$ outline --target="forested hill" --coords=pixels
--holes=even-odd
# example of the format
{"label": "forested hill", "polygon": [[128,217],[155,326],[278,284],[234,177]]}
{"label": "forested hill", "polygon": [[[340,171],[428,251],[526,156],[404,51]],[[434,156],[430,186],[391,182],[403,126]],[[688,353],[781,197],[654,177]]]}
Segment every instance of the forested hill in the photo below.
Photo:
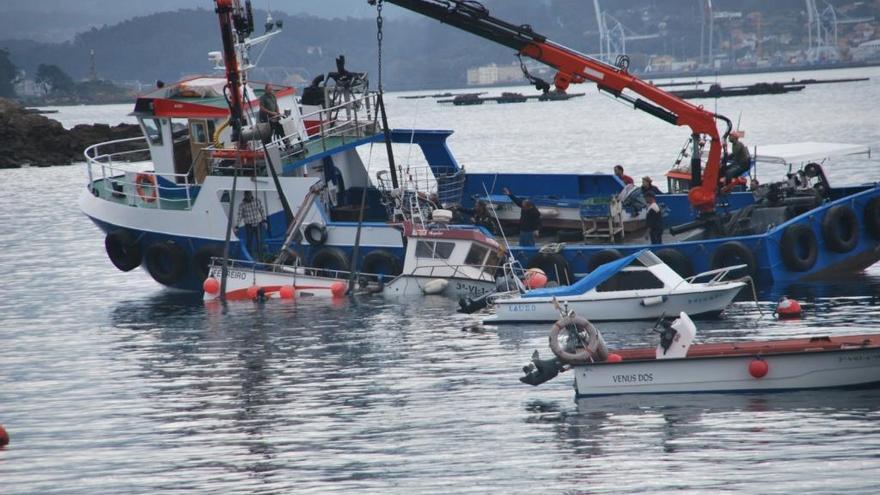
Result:
{"label": "forested hill", "polygon": [[[39,64],[56,64],[75,79],[87,78],[90,68],[89,51],[95,49],[98,76],[109,80],[172,81],[189,74],[210,72],[207,52],[221,50],[216,16],[212,10],[198,9],[148,15],[79,34],[71,42],[52,44],[15,40],[0,41],[0,48],[7,48],[15,65],[32,75]],[[383,68],[385,86],[392,89],[456,87],[465,85],[467,68],[493,63],[506,64],[514,61],[512,50],[411,13],[399,14],[401,8],[386,3],[385,10],[399,12],[385,22]],[[329,18],[273,13],[273,17],[284,21],[284,33],[270,43],[260,66],[279,68],[275,75],[297,74],[306,79],[333,69],[336,55],[346,54],[349,70],[369,71],[375,81],[377,59],[375,18]],[[627,48],[636,69],[646,61],[648,55],[667,54],[680,59],[699,55],[702,11],[697,0],[618,0],[602,4],[633,33],[656,34],[653,39],[627,41]],[[718,0],[715,7],[739,11],[743,17],[717,23],[715,34],[719,51],[727,42],[729,55],[737,57],[733,41],[743,42],[749,32],[762,32],[765,40],[761,47],[765,55],[801,47],[806,43],[806,17],[803,0]],[[486,4],[496,16],[515,24],[527,23],[554,40],[590,54],[598,51],[598,38],[592,2],[581,0],[486,0]],[[867,1],[831,0],[843,15],[880,17],[880,0]],[[267,13],[258,10],[255,15],[259,27]],[[353,10],[367,0],[351,0]]]}

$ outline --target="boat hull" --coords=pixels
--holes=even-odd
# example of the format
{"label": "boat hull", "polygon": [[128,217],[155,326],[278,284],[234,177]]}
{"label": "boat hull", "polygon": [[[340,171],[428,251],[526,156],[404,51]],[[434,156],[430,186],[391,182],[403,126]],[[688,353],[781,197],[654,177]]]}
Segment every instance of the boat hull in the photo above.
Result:
{"label": "boat hull", "polygon": [[[665,301],[657,304],[642,303],[661,296],[661,293],[648,293],[635,297],[580,300],[576,297],[558,298],[559,303],[565,303],[578,314],[592,321],[612,321],[656,319],[663,315],[674,315],[683,312],[695,316],[717,315],[731,303],[743,286],[741,283],[729,283],[712,290],[704,289],[698,292],[674,293],[665,296]],[[495,315],[484,320],[485,323],[517,322],[552,322],[559,319],[559,313],[551,298],[519,298],[495,301]]]}
{"label": "boat hull", "polygon": [[438,280],[443,280],[447,282],[442,291],[435,294],[455,299],[464,297],[477,298],[495,291],[496,287],[495,281],[482,280],[454,277],[440,279],[435,277],[413,276],[398,276],[386,285],[383,291],[383,295],[392,297],[397,296],[417,296],[431,293],[430,287],[426,292],[426,285]]}
{"label": "boat hull", "polygon": [[721,356],[657,360],[624,361],[619,363],[600,363],[573,367],[577,397],[635,394],[720,392],[762,392],[842,387],[874,386],[880,384],[880,348],[856,348],[850,349],[805,351],[787,354],[766,354],[760,355],[767,365],[767,374],[757,379],[750,374],[750,364],[756,359],[756,355]]}

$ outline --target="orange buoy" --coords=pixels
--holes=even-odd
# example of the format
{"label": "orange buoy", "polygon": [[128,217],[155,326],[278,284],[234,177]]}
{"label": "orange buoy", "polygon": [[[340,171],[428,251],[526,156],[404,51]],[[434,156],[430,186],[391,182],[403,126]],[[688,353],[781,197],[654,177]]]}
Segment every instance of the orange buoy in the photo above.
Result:
{"label": "orange buoy", "polygon": [[334,298],[340,298],[345,296],[347,289],[346,285],[342,282],[333,282],[330,286],[330,291]]}
{"label": "orange buoy", "polygon": [[536,268],[532,268],[527,271],[524,278],[525,284],[529,289],[535,289],[542,288],[548,283],[548,279],[544,271],[540,269]]}
{"label": "orange buoy", "polygon": [[210,277],[203,282],[203,288],[204,292],[208,294],[215,295],[219,293],[220,287],[220,282],[216,278]]}
{"label": "orange buoy", "polygon": [[2,425],[0,425],[0,447],[2,447],[8,445],[10,440],[9,437],[8,433]]}
{"label": "orange buoy", "polygon": [[255,299],[259,293],[260,287],[256,285],[253,285],[248,288],[246,293],[249,299]]}
{"label": "orange buoy", "polygon": [[295,296],[295,291],[293,286],[289,285],[285,285],[280,287],[279,292],[279,296],[283,299],[293,299]]}
{"label": "orange buoy", "polygon": [[802,313],[801,305],[795,299],[790,299],[786,296],[783,296],[779,301],[776,308],[776,313],[778,318],[781,319],[800,318]]}
{"label": "orange buoy", "polygon": [[613,363],[618,363],[622,361],[623,361],[623,359],[621,355],[614,353],[609,353],[606,359],[606,362]]}
{"label": "orange buoy", "polygon": [[749,363],[748,368],[750,375],[755,378],[759,379],[763,377],[767,374],[769,370],[769,366],[767,362],[760,358],[755,358]]}

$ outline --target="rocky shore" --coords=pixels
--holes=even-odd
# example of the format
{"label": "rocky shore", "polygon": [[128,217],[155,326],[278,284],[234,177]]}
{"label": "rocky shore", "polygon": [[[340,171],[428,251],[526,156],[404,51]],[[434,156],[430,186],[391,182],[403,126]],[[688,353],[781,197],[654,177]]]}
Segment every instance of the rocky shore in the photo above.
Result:
{"label": "rocky shore", "polygon": [[22,106],[10,100],[0,97],[0,168],[18,168],[25,165],[42,166],[64,165],[84,161],[83,152],[88,146],[101,142],[140,136],[141,132],[138,126],[131,124],[121,124],[112,127],[104,124],[79,125],[67,131],[60,123],[40,114],[28,111]]}

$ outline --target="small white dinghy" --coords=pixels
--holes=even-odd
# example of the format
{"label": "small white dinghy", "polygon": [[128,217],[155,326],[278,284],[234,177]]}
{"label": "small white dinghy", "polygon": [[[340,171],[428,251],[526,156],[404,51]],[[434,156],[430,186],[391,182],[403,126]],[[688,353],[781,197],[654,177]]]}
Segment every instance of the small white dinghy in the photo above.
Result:
{"label": "small white dinghy", "polygon": [[684,279],[649,250],[643,250],[603,265],[572,285],[530,290],[509,295],[500,295],[494,299],[495,315],[485,319],[484,323],[550,321],[557,321],[558,313],[554,306],[556,299],[593,321],[656,319],[662,315],[676,314],[683,311],[693,315],[717,315],[729,305],[746,283],[738,280],[724,280],[729,272],[742,266],[734,266],[708,271]]}
{"label": "small white dinghy", "polygon": [[571,315],[557,322],[551,335],[551,347],[557,357],[541,361],[536,351],[520,380],[527,384],[538,385],[569,369],[574,372],[576,393],[580,397],[627,394],[670,393],[783,391],[805,389],[880,386],[880,334],[817,337],[778,340],[692,344],[697,328],[685,312],[672,323],[663,325],[660,344],[655,348],[626,348],[609,351],[597,330],[585,320]]}

